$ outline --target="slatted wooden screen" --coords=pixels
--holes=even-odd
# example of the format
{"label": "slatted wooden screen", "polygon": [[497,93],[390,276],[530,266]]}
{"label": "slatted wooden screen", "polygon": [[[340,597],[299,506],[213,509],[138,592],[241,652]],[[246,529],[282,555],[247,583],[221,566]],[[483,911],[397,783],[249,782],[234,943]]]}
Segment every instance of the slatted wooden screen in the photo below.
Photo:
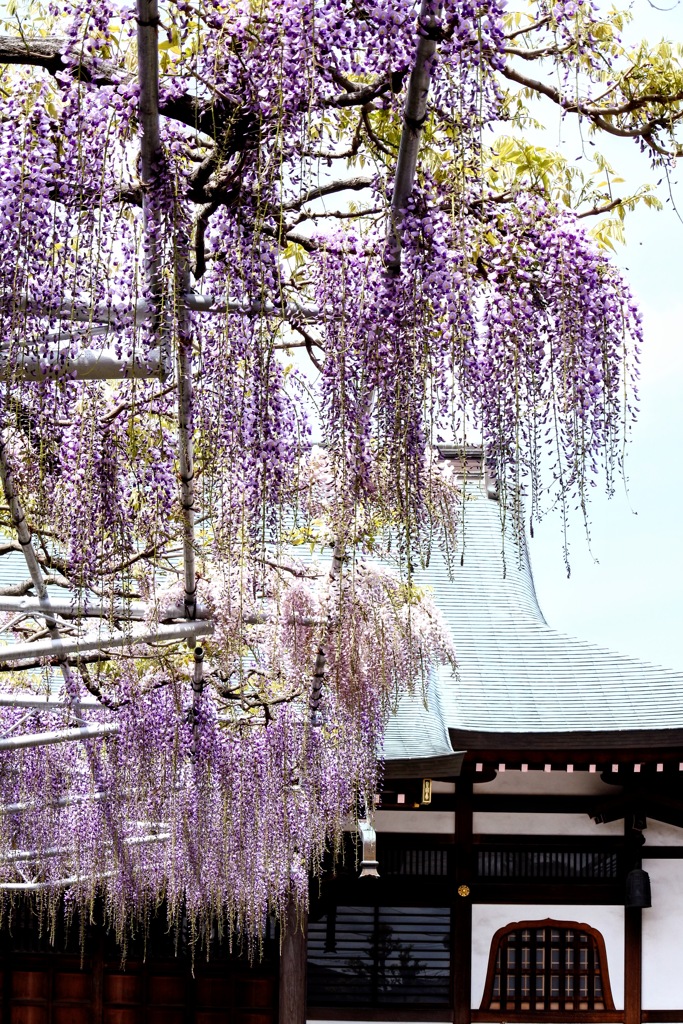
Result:
{"label": "slatted wooden screen", "polygon": [[432,907],[337,906],[316,921],[309,921],[308,942],[308,1002],[311,1007],[447,1006],[450,1002],[450,907]]}

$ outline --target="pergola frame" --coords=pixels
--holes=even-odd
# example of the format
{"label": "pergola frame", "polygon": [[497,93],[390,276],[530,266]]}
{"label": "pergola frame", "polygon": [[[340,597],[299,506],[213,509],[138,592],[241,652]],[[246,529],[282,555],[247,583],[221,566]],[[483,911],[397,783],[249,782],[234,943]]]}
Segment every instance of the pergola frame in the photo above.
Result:
{"label": "pergola frame", "polygon": [[[192,292],[188,267],[175,266],[176,308],[180,322],[176,359],[180,493],[183,522],[183,604],[164,609],[155,616],[160,625],[153,629],[131,629],[131,623],[146,619],[150,608],[140,601],[109,603],[89,596],[76,602],[51,599],[6,455],[5,440],[0,434],[0,481],[37,597],[0,597],[0,611],[42,616],[50,639],[0,647],[0,669],[19,668],[26,659],[55,659],[65,679],[66,698],[55,698],[10,691],[0,692],[0,706],[71,712],[81,725],[38,733],[0,737],[0,751],[60,743],[89,741],[118,733],[117,723],[86,722],[81,714],[102,706],[95,700],[77,700],[67,656],[143,644],[183,641],[196,652],[193,685],[195,704],[203,689],[202,649],[196,646],[197,638],[212,633],[211,613],[196,600],[194,459],[192,429],[192,388],[193,354],[189,330],[182,330],[188,312],[211,314],[280,315],[284,320],[314,323],[334,319],[338,312],[303,305],[219,300]],[[73,356],[60,349],[61,332],[51,335],[47,358],[28,348],[11,356],[11,370],[16,377],[34,381],[65,378],[80,380],[168,379],[173,369],[170,328],[163,300],[163,269],[158,245],[159,215],[150,196],[160,157],[158,27],[158,0],[137,0],[137,30],[142,198],[146,285],[151,300],[140,300],[133,309],[99,305],[92,307],[65,297],[61,306],[48,308],[28,298],[18,306],[26,312],[90,324],[88,336],[97,336],[115,328],[151,322],[155,348],[123,360],[113,349],[96,350],[86,347]],[[401,250],[399,230],[403,207],[413,188],[437,37],[435,29],[441,7],[440,0],[421,0],[415,63],[408,85],[392,203],[387,230],[387,273],[394,275],[400,272]],[[122,629],[105,628],[79,637],[63,637],[59,621],[92,618],[122,623]],[[321,648],[311,685],[310,707],[313,721],[317,717],[325,665]],[[21,873],[22,882],[0,884],[0,890],[37,890],[48,885]],[[36,807],[30,802],[0,808],[0,813],[16,813]],[[336,545],[332,569],[333,579],[341,570],[343,554]],[[0,352],[0,367],[10,367],[10,355]],[[161,833],[138,841],[164,841]],[[87,799],[106,799],[106,793],[90,794]],[[81,879],[69,878],[60,883],[66,886]]]}

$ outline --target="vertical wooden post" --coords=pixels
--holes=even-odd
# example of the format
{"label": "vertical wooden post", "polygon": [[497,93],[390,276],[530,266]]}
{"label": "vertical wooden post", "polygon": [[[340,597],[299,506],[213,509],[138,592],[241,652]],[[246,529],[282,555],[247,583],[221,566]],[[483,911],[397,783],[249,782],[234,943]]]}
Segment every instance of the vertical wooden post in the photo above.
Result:
{"label": "vertical wooden post", "polygon": [[283,930],[280,947],[279,992],[279,1024],[306,1024],[306,1013],[307,919],[301,917],[293,900],[290,900],[282,926]]}
{"label": "vertical wooden post", "polygon": [[[624,907],[624,1024],[641,1024],[642,1000],[642,909],[638,907]],[[634,829],[634,816],[632,808],[624,816],[624,849],[626,870],[642,866],[641,850],[643,841],[642,831]]]}
{"label": "vertical wooden post", "polygon": [[455,819],[455,863],[452,946],[453,1024],[471,1024],[471,963],[472,931],[472,823],[472,784],[470,780],[462,777],[456,781]]}
{"label": "vertical wooden post", "polygon": [[625,927],[624,988],[624,1024],[641,1024],[642,974],[642,910],[638,907],[626,907],[624,923]]}

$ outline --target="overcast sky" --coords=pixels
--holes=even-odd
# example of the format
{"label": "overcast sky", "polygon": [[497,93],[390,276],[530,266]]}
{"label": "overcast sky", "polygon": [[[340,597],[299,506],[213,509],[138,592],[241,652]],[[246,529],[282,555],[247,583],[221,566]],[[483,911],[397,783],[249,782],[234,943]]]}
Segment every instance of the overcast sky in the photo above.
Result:
{"label": "overcast sky", "polygon": [[[622,490],[609,502],[597,493],[593,502],[592,559],[578,517],[571,532],[571,578],[567,580],[563,564],[560,523],[556,518],[542,523],[530,547],[539,600],[550,625],[619,651],[683,670],[683,285],[683,224],[667,201],[664,212],[643,210],[627,217],[627,245],[616,254],[645,316],[646,343],[642,365],[640,418],[628,456],[628,496]],[[683,43],[683,2],[660,11],[644,0],[633,0],[635,21],[628,33],[654,41],[663,37]],[[633,188],[642,182],[655,183],[660,176],[627,140],[596,141]],[[566,155],[580,157],[582,146],[574,131],[551,110],[544,108],[541,118],[548,129],[548,146],[562,139]],[[674,199],[683,219],[683,184],[673,186]],[[683,166],[672,177],[683,182]],[[661,186],[657,193],[666,201],[668,192]]]}

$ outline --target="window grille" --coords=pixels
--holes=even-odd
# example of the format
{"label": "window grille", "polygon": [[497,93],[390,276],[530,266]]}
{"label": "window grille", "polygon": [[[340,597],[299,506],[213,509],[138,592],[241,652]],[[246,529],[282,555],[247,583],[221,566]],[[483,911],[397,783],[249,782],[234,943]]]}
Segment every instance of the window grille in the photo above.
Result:
{"label": "window grille", "polygon": [[450,907],[369,907],[337,906],[319,920],[309,922],[308,941],[308,1003],[312,1006],[361,1006],[369,1008],[402,1005],[448,1006],[450,1002]]}
{"label": "window grille", "polygon": [[446,847],[434,848],[402,847],[398,846],[394,847],[382,844],[380,848],[381,864],[381,874],[386,877],[398,875],[416,877],[445,877],[449,872],[449,858],[450,850]]}
{"label": "window grille", "polygon": [[560,849],[552,847],[543,848],[538,846],[501,848],[497,846],[483,846],[477,850],[476,870],[478,879],[482,881],[548,881],[557,882],[579,880],[587,883],[614,882],[621,878],[621,851],[593,849]]}
{"label": "window grille", "polygon": [[597,1011],[614,1009],[609,981],[604,943],[600,933],[584,924],[546,920],[538,922],[520,922],[510,925],[496,933],[492,942],[486,986],[481,1009],[518,1012],[531,1011]]}

